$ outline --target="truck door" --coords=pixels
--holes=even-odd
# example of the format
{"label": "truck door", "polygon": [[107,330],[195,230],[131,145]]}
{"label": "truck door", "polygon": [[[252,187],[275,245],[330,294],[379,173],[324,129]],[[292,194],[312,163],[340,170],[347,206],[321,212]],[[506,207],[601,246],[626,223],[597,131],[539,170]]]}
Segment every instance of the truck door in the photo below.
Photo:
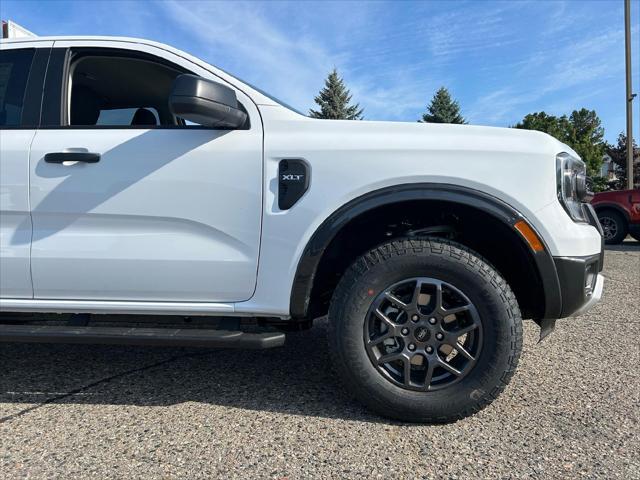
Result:
{"label": "truck door", "polygon": [[29,149],[34,136],[39,119],[40,105],[44,75],[52,42],[28,42],[4,43],[0,46],[0,298],[32,298],[33,294],[30,272],[30,261],[29,257],[32,229],[29,211],[28,186],[29,172]]}
{"label": "truck door", "polygon": [[186,60],[161,50],[157,56],[124,48],[53,48],[47,82],[45,103],[61,105],[63,110],[45,120],[49,124],[36,134],[30,156],[30,195],[33,223],[32,268],[35,299],[147,301],[231,302],[247,300],[252,296],[256,281],[262,206],[262,128],[257,109],[248,97],[237,91],[239,101],[246,110],[251,121],[244,129],[228,130],[189,125],[172,115],[168,108],[168,97],[174,78],[181,73],[208,74]]}

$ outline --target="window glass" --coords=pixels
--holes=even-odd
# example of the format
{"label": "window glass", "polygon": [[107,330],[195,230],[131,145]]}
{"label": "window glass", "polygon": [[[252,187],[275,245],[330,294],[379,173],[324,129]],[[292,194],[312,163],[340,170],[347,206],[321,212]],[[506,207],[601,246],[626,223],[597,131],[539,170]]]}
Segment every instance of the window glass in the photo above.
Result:
{"label": "window glass", "polygon": [[0,51],[0,126],[20,126],[25,93],[29,73],[34,54],[34,49],[22,49],[18,50],[8,50]]}
{"label": "window glass", "polygon": [[156,62],[151,58],[91,53],[77,56],[70,66],[70,99],[69,124],[73,126],[128,126],[142,128],[157,126],[181,126],[182,124],[169,110],[168,98],[175,78],[184,72],[165,63]]}
{"label": "window glass", "polygon": [[[159,125],[160,123],[158,112],[154,107],[143,107],[141,108],[128,108],[116,109],[100,110],[96,125],[126,126],[135,125],[139,125],[143,116],[149,124],[147,125]],[[149,112],[153,115],[150,115],[146,112]]]}
{"label": "window glass", "polygon": [[217,68],[233,78],[234,78],[260,93],[268,98],[272,100],[276,103],[298,114],[304,116],[309,116],[294,107],[279,99],[258,87],[234,75],[232,75],[219,67],[215,67]]}
{"label": "window glass", "polygon": [[[148,128],[158,126],[166,127],[195,128],[202,125],[174,116],[169,107],[169,96],[175,80],[179,75],[192,73],[181,67],[150,55],[132,52],[131,56],[118,49],[72,49],[72,59],[69,66],[67,119],[65,124],[72,126],[119,127]],[[245,109],[238,101],[239,108]]]}

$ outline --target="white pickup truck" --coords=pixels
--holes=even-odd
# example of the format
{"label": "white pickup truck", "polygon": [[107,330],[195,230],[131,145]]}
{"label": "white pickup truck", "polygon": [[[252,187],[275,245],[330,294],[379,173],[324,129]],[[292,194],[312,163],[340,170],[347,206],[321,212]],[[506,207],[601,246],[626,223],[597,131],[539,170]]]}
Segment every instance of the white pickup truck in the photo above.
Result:
{"label": "white pickup truck", "polygon": [[[329,347],[337,372],[357,398],[381,415],[410,421],[445,422],[464,417],[486,406],[504,389],[516,368],[522,345],[522,317],[537,322],[544,337],[559,318],[582,314],[601,298],[603,246],[599,224],[588,202],[584,164],[571,148],[540,132],[473,126],[310,119],[254,87],[184,52],[151,41],[123,38],[45,37],[0,42],[0,307],[4,315],[18,315],[0,325],[1,341],[153,344],[261,348],[283,345],[286,330],[310,327],[314,319],[328,315]],[[185,322],[168,329],[143,323],[160,315],[202,318],[196,328]],[[141,325],[131,329],[129,323],[134,314]]]}

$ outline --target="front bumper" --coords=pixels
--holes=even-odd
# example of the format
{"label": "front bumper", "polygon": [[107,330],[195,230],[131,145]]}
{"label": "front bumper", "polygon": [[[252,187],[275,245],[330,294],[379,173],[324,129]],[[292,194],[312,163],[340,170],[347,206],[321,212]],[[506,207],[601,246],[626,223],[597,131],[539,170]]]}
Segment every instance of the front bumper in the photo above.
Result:
{"label": "front bumper", "polygon": [[560,318],[579,316],[592,308],[601,299],[604,282],[604,277],[600,274],[604,264],[604,238],[603,231],[593,207],[589,204],[585,204],[584,207],[590,224],[598,230],[601,239],[600,252],[594,255],[579,257],[554,257],[554,261],[558,278],[562,303]]}
{"label": "front bumper", "polygon": [[556,319],[579,316],[587,312],[601,299],[604,283],[604,277],[599,273],[603,270],[604,258],[604,241],[603,232],[593,208],[590,204],[585,204],[585,209],[590,225],[598,231],[600,238],[600,252],[585,256],[558,256],[554,257],[541,255],[538,259],[538,266],[542,276],[545,292],[546,308],[545,317],[536,321],[540,327],[540,341],[554,330]]}
{"label": "front bumper", "polygon": [[589,296],[588,300],[577,310],[570,316],[575,317],[582,315],[590,310],[593,306],[599,302],[602,296],[603,289],[604,285],[604,276],[598,273],[595,287],[593,293]]}
{"label": "front bumper", "polygon": [[600,253],[586,257],[554,257],[554,261],[559,280],[562,303],[561,318],[581,315],[591,308],[601,298],[604,280],[603,276],[599,273],[603,267]]}

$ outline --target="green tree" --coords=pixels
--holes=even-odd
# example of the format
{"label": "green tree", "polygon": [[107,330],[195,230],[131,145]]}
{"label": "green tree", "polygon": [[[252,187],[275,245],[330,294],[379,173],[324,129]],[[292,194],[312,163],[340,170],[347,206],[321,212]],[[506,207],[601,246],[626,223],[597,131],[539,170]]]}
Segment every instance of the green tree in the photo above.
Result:
{"label": "green tree", "polygon": [[441,87],[436,92],[427,108],[427,112],[423,114],[422,119],[418,122],[433,123],[466,124],[467,122],[461,115],[459,103],[452,98],[449,92],[445,87]]}
{"label": "green tree", "polygon": [[569,117],[565,115],[558,117],[548,114],[543,111],[526,115],[521,122],[515,125],[515,128],[538,130],[550,134],[575,150],[586,164],[588,175],[594,177],[599,174],[605,149],[604,132],[600,120],[595,111],[583,108],[579,110],[574,110]]}
{"label": "green tree", "polygon": [[589,181],[590,190],[595,193],[611,190],[611,182],[609,182],[607,178],[603,177],[596,176],[594,177],[590,177],[590,183]]}
{"label": "green tree", "polygon": [[515,128],[541,131],[553,136],[559,140],[566,143],[568,140],[568,130],[569,132],[568,119],[566,116],[558,117],[550,115],[543,111],[526,115],[521,122],[515,125]]}
{"label": "green tree", "polygon": [[310,109],[309,115],[314,118],[331,119],[361,120],[363,111],[358,104],[350,105],[352,96],[334,67],[325,81],[325,86],[314,99],[320,107],[320,111]]}
{"label": "green tree", "polygon": [[583,108],[577,111],[573,111],[569,118],[569,122],[570,126],[568,144],[578,153],[587,166],[587,172],[589,176],[594,176],[599,175],[605,150],[604,129],[601,125],[601,122],[595,111]]}
{"label": "green tree", "polygon": [[[615,171],[617,179],[615,186],[616,189],[627,189],[627,137],[624,133],[620,133],[617,140],[617,143],[614,145],[607,143],[605,149],[606,153],[610,156],[616,168]],[[634,173],[634,185],[640,185],[640,169],[637,167],[640,166],[640,152],[634,139],[633,143]]]}

